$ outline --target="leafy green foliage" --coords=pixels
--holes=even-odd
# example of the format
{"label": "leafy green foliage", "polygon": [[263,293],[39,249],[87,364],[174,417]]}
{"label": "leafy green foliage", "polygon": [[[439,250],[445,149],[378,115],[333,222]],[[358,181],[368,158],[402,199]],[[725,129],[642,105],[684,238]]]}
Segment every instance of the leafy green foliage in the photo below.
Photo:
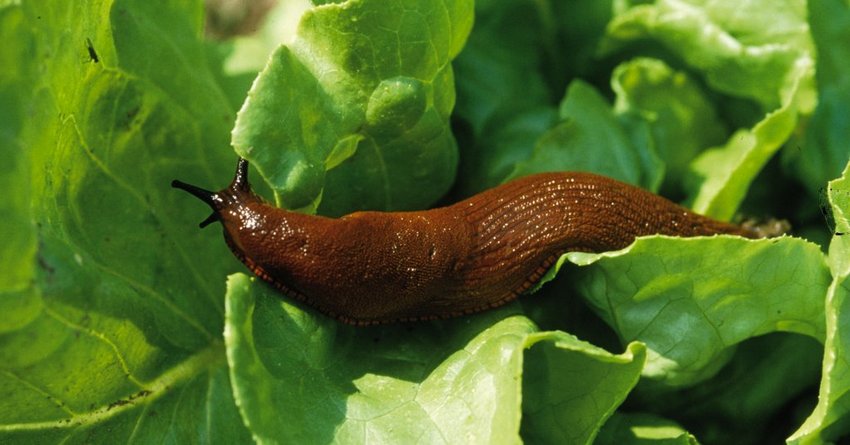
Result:
{"label": "leafy green foliage", "polygon": [[472,24],[471,2],[393,2],[353,1],[308,10],[302,18],[295,41],[277,50],[257,79],[237,119],[232,143],[239,154],[252,161],[273,188],[278,202],[289,208],[321,206],[322,213],[340,215],[360,208],[389,209],[417,208],[430,204],[446,192],[453,180],[458,151],[447,122],[455,101],[451,61],[461,49]]}
{"label": "leafy green foliage", "polygon": [[[453,443],[458,436],[471,443],[519,443],[520,401],[533,422],[523,423],[523,434],[530,437],[554,441],[587,442],[637,381],[644,358],[644,346],[634,343],[623,355],[615,356],[566,334],[555,332],[539,333],[531,321],[502,309],[472,318],[469,323],[442,323],[438,326],[359,328],[343,326],[274,297],[274,291],[265,286],[256,286],[247,276],[240,274],[230,276],[227,297],[227,323],[225,333],[235,395],[246,422],[259,442],[314,442]],[[582,425],[567,434],[558,433],[558,425]],[[547,391],[553,384],[566,390],[552,394]],[[600,388],[588,394],[587,387]]]}
{"label": "leafy green foliage", "polygon": [[151,7],[147,2],[122,1],[106,2],[7,5],[3,8],[4,32],[24,46],[5,45],[3,58],[25,55],[19,77],[4,84],[11,118],[2,135],[11,144],[1,152],[13,168],[4,170],[3,177],[11,183],[9,224],[17,224],[1,256],[15,263],[4,271],[2,288],[4,320],[0,343],[4,364],[0,379],[4,401],[0,409],[6,441],[89,443],[139,440],[155,442],[203,437],[222,442],[248,439],[232,397],[220,333],[223,325],[223,283],[207,279],[206,273],[223,274],[234,262],[208,261],[226,250],[189,235],[195,217],[169,211],[183,204],[166,192],[169,179],[180,172],[211,182],[228,170],[209,167],[227,158],[225,153],[214,154],[213,148],[226,149],[226,127],[236,113],[213,81],[205,49],[199,38],[201,4],[167,5],[168,10]]}
{"label": "leafy green foliage", "polygon": [[835,232],[829,246],[828,262],[833,278],[826,295],[826,329],[825,350],[818,406],[791,439],[792,443],[808,443],[822,439],[835,440],[850,432],[850,425],[846,421],[850,408],[846,395],[850,387],[850,378],[847,374],[850,363],[847,358],[850,339],[850,281],[850,242],[847,235],[850,229],[850,171],[850,163],[840,178],[829,182],[828,190],[829,201],[832,206],[835,223]]}
{"label": "leafy green foliage", "polygon": [[[567,254],[571,260],[581,265],[594,264],[577,284],[579,291],[624,341],[642,341],[649,348],[649,359],[643,373],[646,377],[664,380],[669,386],[691,384],[714,372],[725,363],[724,357],[730,347],[748,338],[776,331],[794,332],[824,340],[823,291],[828,286],[829,276],[818,246],[793,238],[750,241],[736,237],[693,238],[692,239],[656,237],[638,240],[626,251],[601,254]],[[728,262],[728,252],[735,252],[738,262]]]}
{"label": "leafy green foliage", "polygon": [[606,443],[653,444],[688,445],[697,444],[696,438],[691,435],[680,426],[669,420],[646,414],[618,414],[607,423],[600,433],[599,442]]}
{"label": "leafy green foliage", "polygon": [[647,146],[634,147],[625,129],[617,119],[606,101],[590,86],[577,80],[569,86],[566,97],[560,107],[559,114],[560,121],[540,137],[531,156],[525,161],[518,164],[509,179],[538,172],[574,170],[597,172],[629,183],[655,188],[660,174],[660,163]]}
{"label": "leafy green foliage", "polygon": [[808,124],[809,129],[802,138],[806,150],[789,150],[787,157],[809,191],[814,194],[820,190],[825,182],[837,177],[850,158],[850,153],[847,148],[847,135],[850,129],[850,80],[846,74],[850,68],[850,47],[834,42],[846,42],[850,37],[850,12],[847,7],[847,2],[839,0],[827,0],[820,2],[812,2],[809,7],[812,29],[812,36],[818,51],[816,77],[818,88],[818,106]]}
{"label": "leafy green foliage", "polygon": [[[6,192],[0,206],[0,442],[7,443],[363,443],[740,443],[836,441],[850,434],[850,314],[850,221],[850,169],[847,162],[850,3],[841,0],[720,2],[686,1],[411,1],[347,0],[282,5],[256,35],[217,43],[203,37],[203,4],[199,0],[50,2],[0,2],[0,185]],[[727,236],[693,239],[647,237],[618,252],[566,255],[523,303],[462,319],[369,328],[346,327],[291,302],[243,273],[215,230],[197,231],[207,209],[167,186],[174,177],[212,189],[222,187],[231,176],[236,151],[259,171],[254,184],[285,206],[334,216],[359,208],[404,209],[430,206],[455,183],[451,197],[461,197],[531,172],[573,169],[598,171],[665,194],[724,220],[765,209],[749,199],[782,203],[771,216],[794,219],[792,235],[756,242]],[[816,197],[821,189],[829,223],[820,215]],[[798,234],[830,242],[819,247]]]}

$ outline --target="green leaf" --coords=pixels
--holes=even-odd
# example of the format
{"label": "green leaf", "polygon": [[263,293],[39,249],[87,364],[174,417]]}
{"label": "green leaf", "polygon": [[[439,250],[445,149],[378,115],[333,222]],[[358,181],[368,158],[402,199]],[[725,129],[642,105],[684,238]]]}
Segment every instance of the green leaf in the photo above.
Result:
{"label": "green leaf", "polygon": [[[620,251],[601,254],[567,254],[569,260],[580,265],[592,265],[579,277],[578,289],[595,309],[618,334],[623,342],[640,341],[647,345],[648,355],[644,376],[672,386],[691,384],[713,375],[725,362],[734,345],[748,338],[776,331],[801,333],[819,340],[824,340],[823,293],[829,279],[823,256],[817,246],[796,238],[769,239],[753,241],[727,236],[685,239],[655,236],[639,239],[630,247]],[[734,252],[735,261],[729,261],[729,252]]]}
{"label": "green leaf", "polygon": [[603,427],[595,443],[602,444],[640,445],[662,444],[667,445],[694,445],[698,443],[695,437],[687,432],[675,422],[646,413],[622,414],[617,413]]}
{"label": "green leaf", "polygon": [[468,196],[503,183],[511,174],[518,163],[527,160],[533,153],[536,141],[557,122],[557,110],[552,107],[542,107],[519,114],[513,118],[487,129],[484,135],[465,151],[461,164],[462,173],[458,178],[458,190],[462,196]]}
{"label": "green leaf", "polygon": [[824,183],[838,176],[842,168],[850,158],[850,151],[847,144],[847,136],[850,132],[850,75],[850,47],[846,44],[850,39],[850,4],[841,0],[808,1],[811,32],[817,49],[816,80],[818,87],[818,104],[802,138],[803,147],[793,147],[786,151],[787,161],[813,196],[818,194]]}
{"label": "green leaf", "polygon": [[[37,383],[44,375],[23,375],[8,371],[2,382],[2,391],[14,396],[3,401],[5,406],[15,404],[13,410],[5,408],[1,411],[4,421],[0,431],[5,443],[114,443],[118,441],[145,443],[182,443],[204,441],[212,443],[247,443],[248,437],[235,408],[223,359],[222,348],[218,345],[188,358],[153,380],[141,382],[143,388],[119,397],[117,388],[110,388],[113,395],[108,404],[98,405],[97,398],[61,398],[50,385],[43,387]],[[126,373],[115,359],[109,345],[88,332],[68,326],[69,341],[62,346],[72,346],[65,351],[52,354],[54,372],[71,370],[59,384],[67,384],[75,378],[72,390],[86,392],[96,388],[103,395],[100,385],[116,380],[118,374]],[[78,367],[79,353],[89,354],[99,352],[100,359],[86,362],[86,367]],[[82,336],[92,339],[79,341]]]}
{"label": "green leaf", "polygon": [[235,396],[243,416],[258,442],[367,442],[404,443],[408,442],[451,443],[462,437],[463,443],[518,443],[521,417],[523,438],[588,443],[637,381],[644,358],[644,348],[638,344],[630,345],[625,353],[615,356],[564,333],[538,333],[531,321],[502,309],[466,320],[365,329],[345,326],[281,300],[275,291],[238,273],[228,281],[226,340]]}
{"label": "green leaf", "polygon": [[[732,358],[715,376],[696,385],[675,390],[654,388],[645,381],[630,396],[631,405],[640,407],[641,411],[675,419],[681,424],[687,426],[688,432],[699,438],[705,443],[780,443],[801,423],[808,410],[812,408],[816,394],[812,391],[820,375],[822,344],[807,336],[785,333],[774,333],[749,339],[738,345]],[[776,419],[787,419],[778,428]]]}
{"label": "green leaf", "polygon": [[32,192],[29,178],[30,162],[22,142],[17,136],[24,124],[23,115],[28,103],[32,80],[32,66],[20,64],[34,44],[32,36],[26,32],[26,21],[20,8],[8,6],[0,9],[0,37],[5,41],[18,40],[18,45],[6,45],[0,48],[0,64],[7,67],[22,66],[18,69],[0,70],[0,117],[0,146],[4,147],[0,152],[0,187],[10,191],[0,202],[0,231],[5,239],[0,245],[0,303],[0,313],[5,314],[0,321],[0,334],[20,328],[37,316],[42,304],[39,289],[31,284],[35,277],[36,251],[37,247],[36,228],[29,208]]}
{"label": "green leaf", "polygon": [[811,74],[810,69],[802,69],[798,71],[800,83],[795,84],[794,92],[781,107],[771,112],[751,129],[739,130],[731,136],[725,146],[707,151],[694,161],[692,165],[694,173],[699,179],[699,188],[692,205],[694,211],[724,220],[731,218],[744,198],[752,182],[768,161],[789,138],[796,127],[798,119],[797,93],[801,83],[809,82]]}
{"label": "green leaf", "polygon": [[697,84],[686,72],[673,70],[661,60],[646,58],[640,58],[618,65],[612,76],[612,87],[616,94],[615,113],[622,119],[635,119],[648,125],[653,151],[665,164],[665,192],[682,195],[682,190],[677,190],[688,170],[688,165],[700,151],[723,141],[725,137],[725,130],[713,107]]}
{"label": "green leaf", "polygon": [[796,81],[795,65],[811,65],[812,42],[806,28],[806,2],[802,0],[775,1],[759,0],[744,2],[722,2],[659,0],[652,2],[628,0],[619,2],[602,46],[602,53],[610,53],[638,39],[653,39],[705,75],[707,83],[717,90],[732,95],[754,99],[766,109],[777,108],[788,101],[783,97]]}
{"label": "green leaf", "polygon": [[566,84],[577,75],[594,71],[595,43],[601,38],[610,15],[611,4],[607,2],[560,2],[520,0],[516,1],[478,1],[475,5],[475,26],[467,44],[455,62],[458,100],[453,119],[464,123],[458,135],[462,151],[456,188],[462,196],[467,196],[502,183],[512,172],[516,163],[530,158],[539,137],[557,123],[557,103],[563,96]]}
{"label": "green leaf", "polygon": [[606,175],[629,183],[647,186],[657,183],[659,164],[654,153],[641,153],[631,142],[623,127],[614,115],[609,104],[589,85],[581,81],[574,81],[570,86],[560,108],[559,116],[561,120],[558,124],[541,136],[529,160],[518,163],[510,178],[514,178],[538,172],[572,170],[579,171],[589,171]]}
{"label": "green leaf", "polygon": [[[498,138],[490,138],[488,134],[511,121],[521,113],[528,112],[543,106],[550,106],[549,101],[550,90],[543,75],[538,68],[543,61],[542,47],[553,31],[550,26],[544,25],[546,12],[542,2],[513,2],[479,1],[475,3],[475,26],[464,49],[455,62],[457,77],[458,102],[455,113],[468,124],[475,137],[498,142]],[[492,151],[493,147],[481,146],[482,150]],[[469,164],[469,169],[477,169],[476,164]],[[487,153],[482,153],[482,157],[486,158]]]}
{"label": "green leaf", "polygon": [[814,68],[812,43],[806,28],[806,10],[804,1],[775,2],[764,0],[740,4],[717,2],[698,2],[694,4],[675,1],[660,0],[651,4],[625,2],[610,24],[604,51],[610,52],[638,39],[652,39],[701,72],[709,85],[721,92],[755,100],[768,112],[752,129],[740,130],[732,135],[723,147],[707,152],[694,162],[693,210],[724,220],[733,216],[757,174],[794,131],[800,114],[809,114],[814,107]]}
{"label": "green leaf", "polygon": [[230,48],[223,65],[224,71],[230,75],[239,75],[250,72],[252,80],[263,69],[270,55],[279,47],[282,42],[291,42],[295,37],[295,30],[303,14],[313,6],[309,0],[291,0],[280,2],[268,12],[258,30],[251,35],[234,37],[231,41],[224,41]]}
{"label": "green leaf", "polygon": [[850,432],[850,399],[846,396],[850,390],[850,236],[846,235],[850,232],[850,164],[847,164],[841,177],[830,182],[828,188],[828,195],[835,223],[835,233],[830,244],[828,262],[833,277],[826,298],[826,336],[824,347],[823,373],[820,386],[818,404],[807,420],[788,440],[792,443],[805,444],[836,440]]}
{"label": "green leaf", "polygon": [[228,282],[226,339],[235,397],[246,422],[259,442],[312,443],[335,441],[353,443],[372,441],[387,443],[406,443],[413,442],[446,443],[462,437],[465,443],[518,443],[522,347],[525,336],[535,327],[523,317],[504,317],[504,313],[494,312],[465,323],[433,327],[423,324],[408,328],[395,326],[369,329],[349,327],[311,312],[305,312],[280,298],[275,291],[263,284],[256,284],[243,274],[232,275]]}
{"label": "green leaf", "polygon": [[[10,200],[3,219],[17,225],[10,236],[18,263],[0,283],[4,320],[0,334],[0,394],[0,441],[5,443],[62,442],[72,443],[201,442],[243,443],[249,439],[232,398],[221,333],[224,284],[214,278],[235,265],[221,245],[207,242],[193,226],[198,217],[179,210],[187,201],[167,187],[174,177],[211,183],[228,173],[227,124],[236,114],[217,82],[201,37],[201,2],[154,4],[132,0],[94,2],[22,2],[2,8],[2,33],[9,33],[1,58],[27,53],[0,80],[0,90],[15,97],[3,109],[11,111],[3,123],[1,157],[12,165],[0,178],[14,181],[26,205]],[[0,258],[10,258],[5,242]]]}
{"label": "green leaf", "polygon": [[529,335],[525,346],[530,348],[526,354],[523,378],[523,412],[522,435],[527,443],[591,443],[602,425],[620,404],[638,381],[646,356],[645,346],[639,343],[630,343],[623,354],[614,355],[563,332],[549,331]]}
{"label": "green leaf", "polygon": [[472,1],[441,2],[436,0],[408,5],[400,1],[354,0],[314,8],[303,16],[294,42],[277,50],[255,82],[237,118],[231,141],[239,154],[252,162],[274,190],[277,202],[288,208],[318,209],[323,214],[339,215],[361,208],[384,209],[424,208],[446,192],[452,183],[457,160],[457,149],[447,121],[454,104],[454,79],[450,63],[464,44],[472,23]]}

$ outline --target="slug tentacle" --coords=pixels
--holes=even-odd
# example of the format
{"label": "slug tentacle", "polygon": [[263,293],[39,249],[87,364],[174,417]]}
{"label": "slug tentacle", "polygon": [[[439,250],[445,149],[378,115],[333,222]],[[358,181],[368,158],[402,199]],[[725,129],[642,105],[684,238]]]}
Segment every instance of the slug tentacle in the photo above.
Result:
{"label": "slug tentacle", "polygon": [[177,180],[173,180],[171,184],[172,187],[186,191],[207,204],[213,209],[213,212],[204,220],[198,225],[201,229],[212,223],[219,220],[218,210],[221,200],[217,193]]}
{"label": "slug tentacle", "polygon": [[221,211],[230,204],[240,201],[246,195],[257,198],[251,189],[248,180],[248,161],[243,158],[239,158],[234,178],[229,186],[225,189],[219,192],[213,192],[194,185],[177,180],[171,181],[171,186],[185,191],[191,194],[210,206],[213,211],[212,214],[200,223],[198,227],[203,228],[212,223],[217,221],[221,221]]}
{"label": "slug tentacle", "polygon": [[215,210],[215,197],[216,193],[178,180],[172,180],[171,186],[188,192],[209,205]]}
{"label": "slug tentacle", "polygon": [[248,179],[248,162],[246,159],[239,157],[235,175],[230,187],[232,190],[244,193],[252,193]]}
{"label": "slug tentacle", "polygon": [[606,177],[588,173],[544,173],[518,179],[446,207],[416,212],[358,212],[336,219],[297,213],[269,205],[251,190],[248,180],[248,162],[240,157],[232,184],[217,193],[175,180],[171,184],[206,202],[214,211],[200,226],[221,221],[226,242],[235,256],[260,278],[289,296],[343,322],[360,325],[453,317],[497,307],[513,300],[538,282],[560,256],[569,251],[600,252],[624,248],[640,236],[655,234],[686,236],[729,234],[755,238],[773,234],[783,226],[770,231],[718,221],[692,212],[653,193]]}

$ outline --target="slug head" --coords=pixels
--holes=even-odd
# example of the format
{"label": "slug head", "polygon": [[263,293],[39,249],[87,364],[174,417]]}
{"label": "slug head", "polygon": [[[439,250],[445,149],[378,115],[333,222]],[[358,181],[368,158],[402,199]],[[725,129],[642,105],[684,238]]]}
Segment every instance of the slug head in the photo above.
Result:
{"label": "slug head", "polygon": [[221,221],[221,215],[222,211],[230,206],[239,204],[247,199],[254,200],[260,200],[252,191],[248,179],[248,161],[243,158],[239,158],[234,179],[228,187],[218,192],[214,192],[177,180],[172,181],[171,186],[185,191],[196,197],[210,206],[213,211],[211,215],[201,222],[199,226],[203,228],[212,223],[217,221]]}

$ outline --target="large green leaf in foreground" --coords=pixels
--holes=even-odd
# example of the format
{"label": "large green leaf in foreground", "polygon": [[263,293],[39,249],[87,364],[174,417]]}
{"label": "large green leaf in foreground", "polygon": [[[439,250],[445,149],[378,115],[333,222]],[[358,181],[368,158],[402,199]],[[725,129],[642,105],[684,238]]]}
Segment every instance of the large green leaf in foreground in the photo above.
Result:
{"label": "large green leaf in foreground", "polygon": [[210,182],[227,173],[220,161],[227,148],[227,126],[236,113],[214,80],[205,48],[199,38],[202,19],[200,2],[155,5],[145,1],[120,0],[99,2],[26,2],[0,7],[4,44],[1,57],[13,75],[2,75],[3,115],[3,180],[15,198],[4,202],[4,224],[16,224],[0,246],[4,269],[0,286],[3,319],[0,329],[0,443],[83,443],[220,441],[225,444],[249,439],[233,401],[220,332],[223,325],[223,283],[209,276],[222,276],[231,265],[220,245],[205,241],[196,230],[197,217],[181,210],[186,202],[167,187],[175,176]]}
{"label": "large green leaf in foreground", "polygon": [[643,346],[634,342],[623,355],[615,356],[564,333],[540,332],[525,316],[510,316],[510,310],[500,310],[467,319],[402,327],[357,328],[345,326],[281,300],[273,290],[240,274],[231,276],[228,282],[226,340],[235,397],[248,427],[260,442],[305,443],[339,442],[344,443],[518,443],[521,418],[523,437],[547,442],[584,443],[590,440],[636,382],[645,358]]}
{"label": "large green leaf in foreground", "polygon": [[338,215],[359,209],[406,209],[426,207],[446,192],[454,179],[458,151],[447,121],[454,105],[454,79],[450,62],[462,48],[472,24],[472,2],[466,0],[406,2],[395,0],[354,0],[339,4],[323,5],[307,12],[302,19],[294,42],[277,50],[255,82],[239,115],[233,133],[233,145],[239,154],[252,161],[275,192],[278,203],[288,208],[314,208],[321,201],[321,213]]}
{"label": "large green leaf in foreground", "polygon": [[[0,171],[0,186],[4,190],[12,190],[0,202],[0,233],[4,234],[3,246],[0,250],[0,298],[0,310],[4,315],[0,320],[0,334],[16,329],[25,324],[40,310],[41,300],[38,288],[32,284],[35,273],[35,257],[37,246],[36,231],[29,210],[31,191],[29,180],[30,159],[26,156],[22,141],[16,137],[24,123],[21,116],[27,100],[19,92],[22,85],[28,85],[32,74],[24,70],[0,70],[0,116],[5,116],[0,121],[0,146],[6,147],[0,153],[0,164],[4,166]],[[24,39],[25,18],[19,9],[7,8],[0,10],[0,38],[7,40],[17,37],[22,39],[21,45],[0,52],[0,65],[9,66],[24,57],[28,46],[34,43],[30,38]]]}

